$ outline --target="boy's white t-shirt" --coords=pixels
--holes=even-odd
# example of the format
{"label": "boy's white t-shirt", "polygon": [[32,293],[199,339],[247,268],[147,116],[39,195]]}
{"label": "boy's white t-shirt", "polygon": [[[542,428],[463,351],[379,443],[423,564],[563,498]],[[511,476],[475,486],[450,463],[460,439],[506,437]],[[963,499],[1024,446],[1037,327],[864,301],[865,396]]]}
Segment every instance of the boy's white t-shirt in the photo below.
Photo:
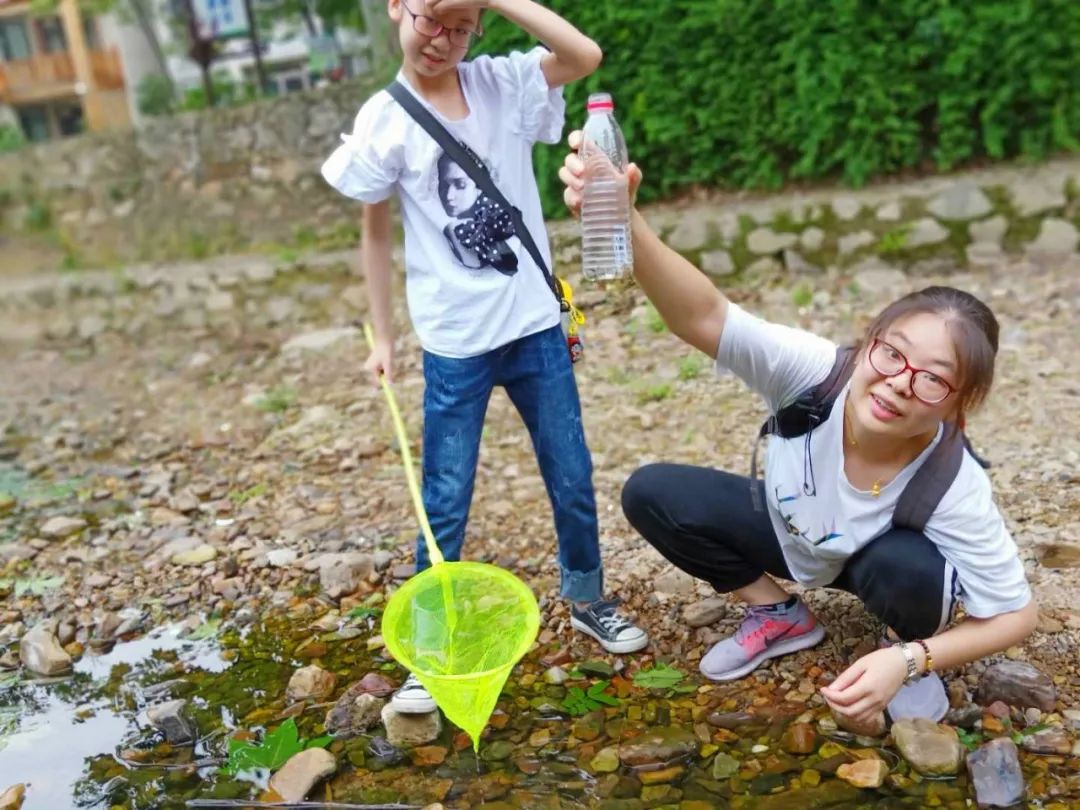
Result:
{"label": "boy's white t-shirt", "polygon": [[[768,511],[789,569],[798,582],[812,586],[828,585],[840,575],[848,558],[889,529],[899,496],[940,438],[941,431],[927,449],[881,489],[878,498],[849,484],[843,468],[843,404],[847,391],[846,385],[826,421],[809,434],[816,496],[805,493],[804,482],[809,480],[804,436],[787,439],[770,435],[765,468],[765,490]],[[959,596],[970,616],[984,618],[1020,609],[1029,602],[1031,594],[1016,547],[993,500],[988,475],[967,452],[956,478],[923,529],[946,560],[944,620],[951,612],[950,599]],[[716,359],[718,373],[729,369],[763,397],[772,414],[824,379],[835,361],[836,344],[806,331],[765,321],[730,303]]]}
{"label": "boy's white t-shirt", "polygon": [[[423,347],[434,354],[455,358],[475,356],[559,323],[559,306],[543,275],[517,236],[507,234],[506,218],[496,218],[471,179],[446,156],[434,139],[383,89],[362,105],[351,132],[323,164],[322,176],[345,196],[373,204],[399,194],[405,234],[406,293],[410,317]],[[485,161],[499,190],[517,207],[550,269],[551,255],[531,156],[535,142],[557,143],[566,118],[562,88],[550,89],[540,67],[545,50],[539,48],[498,57],[482,56],[457,66],[469,114],[457,122],[445,118],[414,91],[401,72],[397,77],[451,133]]]}

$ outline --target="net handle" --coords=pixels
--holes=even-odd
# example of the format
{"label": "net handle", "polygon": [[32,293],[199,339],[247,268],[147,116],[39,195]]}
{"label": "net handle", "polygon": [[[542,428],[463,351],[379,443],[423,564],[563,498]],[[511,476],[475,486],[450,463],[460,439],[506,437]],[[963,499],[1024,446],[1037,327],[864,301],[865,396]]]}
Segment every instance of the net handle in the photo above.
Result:
{"label": "net handle", "polygon": [[[423,502],[419,485],[416,478],[414,465],[405,428],[393,390],[385,375],[380,375],[380,382],[389,407],[409,488],[416,514],[432,565],[443,563],[444,559],[436,543]],[[363,333],[370,349],[374,350],[374,337],[369,323],[364,322]]]}

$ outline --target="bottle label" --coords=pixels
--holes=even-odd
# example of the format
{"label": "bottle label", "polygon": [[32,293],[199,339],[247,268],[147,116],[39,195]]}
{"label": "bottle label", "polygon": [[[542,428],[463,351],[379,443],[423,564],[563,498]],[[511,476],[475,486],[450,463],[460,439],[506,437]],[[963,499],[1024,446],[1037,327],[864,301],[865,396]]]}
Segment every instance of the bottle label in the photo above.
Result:
{"label": "bottle label", "polygon": [[615,260],[618,266],[622,267],[629,263],[629,255],[627,234],[623,231],[619,231],[613,235],[612,240],[613,251]]}

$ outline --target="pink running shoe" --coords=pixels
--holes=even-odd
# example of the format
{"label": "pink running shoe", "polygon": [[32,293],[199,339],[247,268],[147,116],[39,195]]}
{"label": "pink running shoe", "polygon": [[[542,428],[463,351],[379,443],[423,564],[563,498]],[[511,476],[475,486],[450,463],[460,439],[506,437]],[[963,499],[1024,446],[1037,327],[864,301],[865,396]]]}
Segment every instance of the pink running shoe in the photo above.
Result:
{"label": "pink running shoe", "polygon": [[734,635],[715,644],[703,658],[699,669],[705,677],[717,681],[728,681],[742,678],[754,670],[766,660],[816,646],[825,638],[825,631],[802,601],[797,599],[795,606],[748,606],[744,620]]}

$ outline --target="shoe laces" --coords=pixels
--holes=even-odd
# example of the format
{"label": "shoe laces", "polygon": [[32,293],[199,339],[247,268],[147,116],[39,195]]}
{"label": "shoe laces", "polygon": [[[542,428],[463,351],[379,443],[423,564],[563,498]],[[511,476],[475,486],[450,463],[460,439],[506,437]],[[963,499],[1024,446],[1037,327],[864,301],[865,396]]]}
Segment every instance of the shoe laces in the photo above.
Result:
{"label": "shoe laces", "polygon": [[589,606],[588,610],[608,633],[617,634],[632,625],[629,620],[617,612],[618,600],[599,600]]}
{"label": "shoe laces", "polygon": [[748,606],[745,617],[735,634],[735,640],[740,643],[750,638],[760,635],[765,634],[776,625],[770,606],[764,605],[762,606]]}

